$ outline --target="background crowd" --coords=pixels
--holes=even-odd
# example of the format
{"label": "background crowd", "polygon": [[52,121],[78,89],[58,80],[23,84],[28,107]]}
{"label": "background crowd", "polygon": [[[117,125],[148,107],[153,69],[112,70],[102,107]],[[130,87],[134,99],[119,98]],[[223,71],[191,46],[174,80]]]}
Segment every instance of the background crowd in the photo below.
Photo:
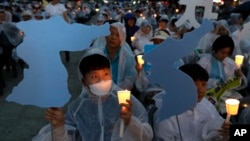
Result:
{"label": "background crowd", "polygon": [[[121,115],[124,119],[128,119],[127,127],[132,126],[128,123],[131,122],[141,127],[137,129],[141,131],[141,138],[136,140],[149,140],[153,139],[160,140],[200,140],[213,139],[219,137],[224,140],[228,140],[228,124],[250,124],[250,118],[248,105],[250,76],[249,75],[249,58],[250,40],[249,35],[243,35],[241,34],[244,29],[244,24],[248,24],[250,19],[249,15],[250,11],[236,11],[231,1],[225,0],[223,4],[214,3],[213,7],[213,11],[219,14],[217,19],[211,20],[214,26],[212,30],[201,37],[193,51],[176,61],[175,69],[180,69],[192,77],[197,88],[198,98],[198,103],[193,109],[181,114],[162,121],[158,121],[157,110],[162,106],[158,96],[168,92],[162,88],[160,84],[153,84],[146,78],[149,73],[149,64],[140,65],[136,57],[144,54],[144,46],[148,44],[153,44],[158,45],[170,38],[177,40],[181,40],[187,32],[190,32],[195,29],[188,20],[178,27],[175,24],[185,11],[186,6],[175,3],[162,3],[156,2],[135,4],[127,2],[115,2],[109,3],[103,2],[99,3],[95,2],[84,3],[74,2],[62,3],[58,0],[53,0],[49,1],[37,1],[30,3],[3,2],[0,6],[0,24],[3,28],[7,23],[16,23],[22,21],[47,19],[53,16],[61,15],[67,23],[71,24],[76,23],[84,24],[95,15],[95,25],[110,24],[110,35],[93,39],[90,48],[97,48],[102,51],[101,55],[105,57],[110,63],[110,66],[97,63],[94,69],[90,67],[89,71],[110,69],[111,74],[107,80],[112,80],[113,84],[122,89],[126,89],[131,91],[136,100],[130,101],[125,105],[131,113],[125,118]],[[7,32],[1,29],[0,72],[4,69],[13,71],[13,76],[16,77],[16,65],[20,64],[23,68],[28,66],[16,53],[15,49],[23,38],[23,33],[18,33],[20,39],[18,43],[7,42],[8,44],[2,41],[10,40],[14,36],[8,36]],[[230,123],[224,123],[222,119],[226,117],[225,100],[228,98],[235,98],[242,101],[238,116],[231,119]],[[207,91],[227,85],[232,80],[237,80],[241,83],[224,91],[220,96],[216,97],[212,95],[205,95]],[[61,109],[48,109],[46,117],[48,120],[63,121],[56,119],[62,115]],[[86,91],[82,92],[78,100],[89,100],[87,94],[96,94],[89,88],[92,83],[82,82],[86,87]],[[78,124],[76,120],[81,120],[67,113],[66,122],[70,119],[70,124],[78,129],[83,127],[83,124]],[[195,11],[195,17],[198,22],[202,23],[204,11],[204,7],[197,7]],[[243,55],[245,59],[242,66],[237,66],[234,61],[235,55]],[[3,90],[5,86],[4,76],[0,73],[0,95],[4,95]],[[103,124],[100,133],[100,137],[109,136],[113,135],[105,135],[105,127],[110,125]],[[220,128],[219,134],[211,133],[207,131]],[[66,61],[70,62],[70,52],[65,52]],[[85,138],[89,135],[80,131],[80,137]],[[142,108],[141,104],[132,105],[139,102],[140,102],[147,111],[137,110]],[[197,134],[189,130],[192,127],[196,128]],[[131,105],[136,109],[135,113],[130,111]],[[64,134],[64,130],[54,131],[57,133]],[[58,126],[58,122],[52,122],[56,129]],[[134,130],[128,132],[132,139]],[[69,111],[75,108],[79,110],[79,108],[73,105]],[[111,91],[110,95],[115,96],[115,92]],[[83,76],[90,72],[81,72]],[[190,73],[199,70],[196,74]],[[60,127],[65,123],[59,123]],[[146,123],[150,125],[150,129],[146,124]]]}

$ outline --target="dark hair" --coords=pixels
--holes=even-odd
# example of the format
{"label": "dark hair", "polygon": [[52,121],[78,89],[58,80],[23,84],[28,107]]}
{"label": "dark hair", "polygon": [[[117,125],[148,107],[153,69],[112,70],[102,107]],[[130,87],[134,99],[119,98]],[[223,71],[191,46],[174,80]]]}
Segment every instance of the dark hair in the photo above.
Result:
{"label": "dark hair", "polygon": [[179,69],[188,75],[194,80],[192,81],[200,80],[204,81],[208,81],[209,77],[207,71],[198,64],[186,64],[182,66]]}
{"label": "dark hair", "polygon": [[103,25],[104,24],[108,23],[111,24],[119,21],[112,19],[111,19],[109,20],[104,21]]}
{"label": "dark hair", "polygon": [[79,67],[80,71],[85,78],[86,73],[88,73],[92,71],[101,69],[108,68],[109,70],[110,66],[110,63],[108,59],[104,56],[97,54],[92,54],[94,55],[90,55],[83,58],[80,63]]}
{"label": "dark hair", "polygon": [[230,52],[230,56],[232,55],[234,48],[234,42],[232,38],[230,36],[226,35],[221,35],[223,36],[218,37],[214,42],[212,46],[212,49],[215,53],[224,48],[228,48],[228,46],[231,50]]}

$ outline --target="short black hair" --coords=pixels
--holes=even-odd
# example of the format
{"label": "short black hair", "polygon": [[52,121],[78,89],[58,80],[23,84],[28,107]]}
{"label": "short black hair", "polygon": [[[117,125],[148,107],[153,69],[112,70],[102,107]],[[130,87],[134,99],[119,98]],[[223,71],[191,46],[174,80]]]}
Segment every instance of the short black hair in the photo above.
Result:
{"label": "short black hair", "polygon": [[198,64],[186,64],[182,66],[179,69],[183,72],[190,76],[193,80],[194,81],[198,80],[205,81],[207,82],[209,78],[208,72]]}
{"label": "short black hair", "polygon": [[212,49],[215,53],[224,48],[228,48],[228,46],[231,50],[230,51],[230,56],[232,55],[234,48],[234,42],[232,38],[233,37],[231,37],[227,35],[222,35],[220,36],[216,39],[212,45]]}
{"label": "short black hair", "polygon": [[88,73],[92,71],[97,70],[108,68],[108,69],[110,68],[110,64],[109,59],[102,55],[98,54],[95,54],[91,55],[84,57],[81,61],[79,65],[80,72],[82,73],[83,77],[85,77],[86,73]]}

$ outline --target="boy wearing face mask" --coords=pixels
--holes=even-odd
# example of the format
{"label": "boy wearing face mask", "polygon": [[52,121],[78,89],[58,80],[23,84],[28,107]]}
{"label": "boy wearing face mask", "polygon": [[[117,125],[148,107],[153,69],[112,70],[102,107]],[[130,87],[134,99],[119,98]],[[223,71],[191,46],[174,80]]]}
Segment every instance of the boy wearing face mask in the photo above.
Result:
{"label": "boy wearing face mask", "polygon": [[[117,91],[121,89],[114,84],[112,80],[111,67],[109,60],[103,53],[101,50],[94,48],[89,48],[84,51],[83,56],[79,64],[78,71],[79,69],[79,77],[86,90],[83,90],[80,96],[69,104],[68,110],[65,117],[62,108],[49,108],[45,113],[45,118],[50,121],[53,128],[53,141],[70,141],[66,131],[65,125],[69,125],[76,128],[82,141],[114,141],[118,140],[135,141],[148,141],[152,140],[153,133],[148,121],[146,111],[141,103],[136,98],[131,95],[130,100],[126,100],[127,103],[119,105],[117,95]],[[123,138],[119,137],[120,123],[122,118],[124,121],[124,134]],[[125,109],[121,111],[121,106],[125,107]]]}

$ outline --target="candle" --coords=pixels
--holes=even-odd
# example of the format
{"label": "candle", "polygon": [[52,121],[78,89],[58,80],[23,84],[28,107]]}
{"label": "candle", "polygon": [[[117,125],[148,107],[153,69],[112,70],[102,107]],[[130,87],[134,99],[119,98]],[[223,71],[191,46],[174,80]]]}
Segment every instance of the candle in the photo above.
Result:
{"label": "candle", "polygon": [[231,115],[237,115],[238,112],[239,102],[240,104],[239,100],[235,99],[228,99],[225,101],[226,105],[226,109],[227,113],[226,122],[229,122]]}
{"label": "candle", "polygon": [[123,103],[127,103],[126,100],[128,99],[129,101],[131,93],[131,92],[127,90],[121,90],[123,91],[119,91],[117,92],[118,96],[118,100],[119,104]]}
{"label": "candle", "polygon": [[[123,90],[125,91],[119,91],[117,92],[118,98],[118,100],[119,104],[123,103],[127,103],[126,100],[128,99],[129,101],[131,93],[131,92],[127,90]],[[122,139],[123,136],[124,128],[124,121],[125,120],[121,119],[120,127],[120,131],[119,135]],[[124,108],[126,107],[121,107]]]}
{"label": "candle", "polygon": [[238,69],[239,68],[240,68],[243,62],[244,58],[244,56],[242,55],[236,55],[235,58],[235,63]]}
{"label": "candle", "polygon": [[141,67],[144,63],[144,61],[142,57],[144,55],[137,55],[137,61]]}
{"label": "candle", "polygon": [[132,36],[130,38],[132,43],[135,39],[135,38],[136,37]]}

